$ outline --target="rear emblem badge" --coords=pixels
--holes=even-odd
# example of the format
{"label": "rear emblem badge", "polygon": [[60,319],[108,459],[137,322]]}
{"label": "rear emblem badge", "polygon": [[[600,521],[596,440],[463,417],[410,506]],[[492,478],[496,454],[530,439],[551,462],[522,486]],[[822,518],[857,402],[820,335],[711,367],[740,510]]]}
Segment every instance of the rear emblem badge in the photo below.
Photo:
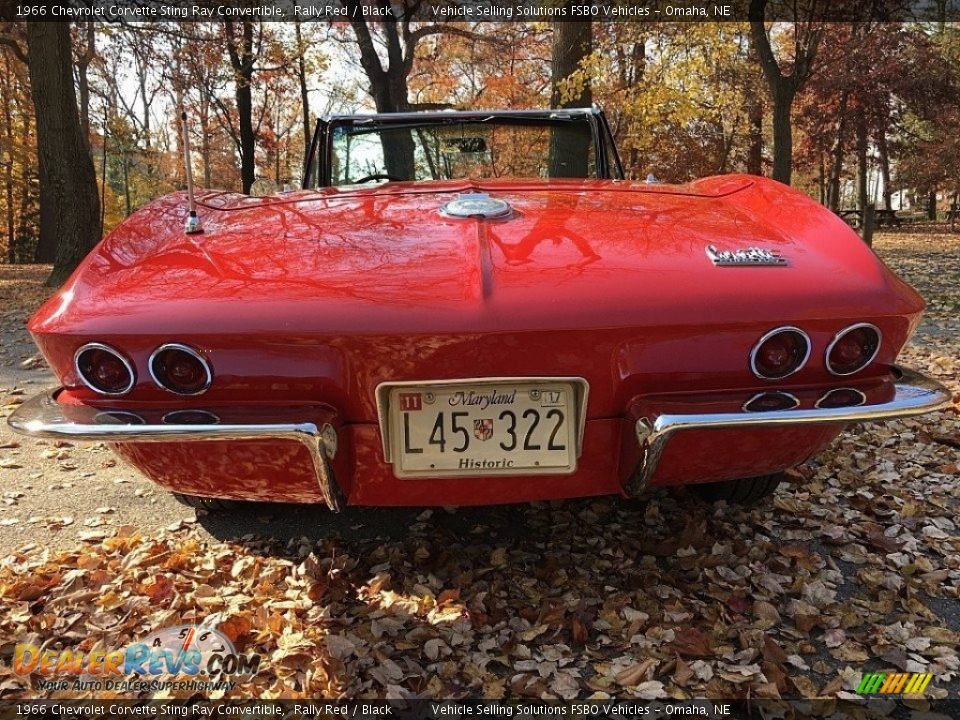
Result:
{"label": "rear emblem badge", "polygon": [[713,245],[708,245],[705,249],[708,258],[718,267],[749,266],[785,266],[787,262],[778,251],[752,246],[747,248],[734,250],[720,250]]}

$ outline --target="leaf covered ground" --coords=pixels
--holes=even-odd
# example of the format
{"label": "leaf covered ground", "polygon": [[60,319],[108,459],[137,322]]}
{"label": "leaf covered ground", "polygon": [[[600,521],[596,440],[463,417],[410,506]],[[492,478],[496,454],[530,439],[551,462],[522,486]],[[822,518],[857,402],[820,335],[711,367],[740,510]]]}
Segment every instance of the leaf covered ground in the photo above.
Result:
{"label": "leaf covered ground", "polygon": [[[40,696],[35,677],[16,676],[8,666],[15,642],[84,650],[120,648],[158,628],[208,621],[219,625],[243,652],[262,654],[261,671],[227,693],[239,697],[642,697],[850,697],[863,672],[887,670],[934,673],[927,697],[958,697],[960,629],[960,423],[957,402],[947,411],[921,419],[866,425],[849,430],[826,452],[797,471],[771,502],[749,510],[697,504],[685,492],[655,492],[641,502],[604,499],[470,510],[350,511],[345,524],[315,527],[301,538],[257,523],[265,509],[234,519],[242,537],[206,518],[160,517],[161,524],[123,522],[124,508],[85,513],[64,507],[62,515],[99,517],[57,550],[46,540],[64,528],[17,515],[18,491],[3,463],[39,475],[46,464],[62,463],[83,449],[34,442],[0,450],[1,519],[18,518],[8,529],[30,527],[32,542],[17,545],[0,565],[0,697]],[[960,390],[960,237],[904,233],[879,236],[877,252],[927,297],[931,308],[902,360]],[[11,285],[0,283],[8,321],[22,322],[25,306],[42,298],[39,269]],[[17,387],[3,389],[4,415],[18,402]],[[273,509],[274,522],[284,525],[284,510]]]}

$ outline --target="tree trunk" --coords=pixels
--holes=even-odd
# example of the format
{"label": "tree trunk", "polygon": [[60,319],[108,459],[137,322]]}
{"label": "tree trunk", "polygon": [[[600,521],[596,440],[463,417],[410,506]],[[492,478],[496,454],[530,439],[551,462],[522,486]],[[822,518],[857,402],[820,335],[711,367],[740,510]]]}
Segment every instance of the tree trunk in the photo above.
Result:
{"label": "tree trunk", "polygon": [[928,220],[933,221],[937,220],[937,192],[935,188],[929,192],[927,202],[927,210]]}
{"label": "tree trunk", "polygon": [[846,124],[846,109],[849,95],[848,91],[842,91],[840,99],[834,143],[831,153],[832,161],[828,185],[828,207],[835,212],[840,209],[840,187],[844,150],[843,144]]}
{"label": "tree trunk", "polygon": [[791,117],[794,94],[792,87],[785,83],[772,84],[773,108],[773,145],[774,153],[772,178],[776,180],[789,185],[792,178],[792,148],[793,142]]}
{"label": "tree trunk", "polygon": [[882,194],[884,207],[887,211],[892,209],[892,198],[891,171],[889,153],[886,134],[886,128],[882,128],[877,138],[881,177],[883,188]]}
{"label": "tree trunk", "polygon": [[84,53],[76,63],[79,97],[79,114],[82,131],[89,144],[90,136],[89,107],[90,94],[88,74],[88,68],[95,55],[95,24],[91,21],[85,24],[86,36],[86,45]]}
{"label": "tree trunk", "polygon": [[235,98],[239,128],[242,193],[249,194],[252,185],[256,178],[255,156],[256,144],[256,136],[253,125],[252,80],[255,59],[253,50],[254,44],[254,23],[246,20],[241,22],[241,35],[239,48],[234,32],[235,23],[227,19],[226,26],[228,55],[235,75]]}
{"label": "tree trunk", "polygon": [[[13,119],[11,109],[13,102],[13,80],[10,69],[8,53],[3,53],[4,72],[3,95],[2,101],[4,124],[4,136],[6,144],[6,155],[3,168],[4,172],[5,210],[7,237],[7,262],[13,264],[16,258],[15,247],[15,224],[13,179],[14,149]],[[24,186],[23,191],[28,191]]]}
{"label": "tree trunk", "polygon": [[747,162],[747,172],[754,175],[763,175],[762,165],[763,151],[763,110],[762,105],[756,97],[749,101],[748,113],[749,129],[748,133],[749,139]]}
{"label": "tree trunk", "polygon": [[108,135],[106,122],[105,121],[102,130],[101,172],[99,180],[99,195],[101,203],[100,206],[98,231],[98,235],[102,237],[105,224],[105,212],[106,196],[105,191],[107,179],[108,157]]}
{"label": "tree trunk", "polygon": [[[589,82],[584,82],[579,94],[569,98],[566,102],[562,101],[560,84],[580,68],[581,61],[590,54],[592,45],[592,25],[589,21],[555,22],[553,26],[553,35],[551,69],[552,76],[551,107],[555,108],[568,107],[588,107],[591,103],[592,94]],[[566,5],[568,10],[575,6],[590,6],[592,2],[580,0],[567,0]]]}
{"label": "tree trunk", "polygon": [[[415,175],[414,153],[415,147],[413,136],[410,131],[401,131],[381,135],[381,140],[385,172],[390,176],[401,179],[413,179]],[[409,109],[406,76],[392,68],[379,80],[379,87],[374,87],[374,99],[376,108],[379,113],[402,112]]]}
{"label": "tree trunk", "polygon": [[[27,249],[31,247],[31,241],[37,239],[39,235],[39,220],[38,195],[33,192],[32,187],[37,185],[34,170],[28,160],[21,159],[21,172],[20,181],[22,190],[19,194],[19,206],[17,214],[15,235],[18,261],[24,262],[28,256]],[[35,136],[35,121],[31,123],[31,114],[21,105],[19,115],[20,115],[19,140],[22,147],[29,147],[31,138]],[[36,248],[33,248],[35,261]]]}
{"label": "tree trunk", "polygon": [[[751,81],[745,87],[746,96],[744,99],[747,106],[748,134],[747,173],[755,175],[763,175],[762,163],[763,157],[763,105],[754,85]],[[759,64],[759,59],[754,40],[751,39],[748,50],[748,60]]]}
{"label": "tree trunk", "polygon": [[281,141],[282,137],[280,133],[281,116],[281,104],[278,100],[276,107],[274,133],[277,141],[273,150],[274,158],[274,180],[280,187],[282,183],[280,171],[281,157]]}
{"label": "tree trunk", "polygon": [[210,139],[209,118],[204,117],[201,122],[201,129],[203,133],[201,140],[201,153],[204,187],[208,188],[212,187],[212,176]]}
{"label": "tree trunk", "polygon": [[[149,150],[151,147],[151,137],[150,102],[147,87],[147,72],[145,67],[139,73],[139,85],[143,108],[142,125],[143,131],[144,147]],[[145,61],[144,65],[148,64]]]}
{"label": "tree trunk", "polygon": [[873,234],[875,226],[875,221],[876,209],[874,203],[867,203],[862,208],[863,216],[861,231],[861,235],[863,240],[867,245],[872,247],[873,238]]}
{"label": "tree trunk", "polygon": [[238,78],[235,96],[236,100],[241,144],[241,172],[242,190],[243,194],[249,194],[252,185],[256,178],[255,159],[255,135],[253,127],[252,96],[252,89],[249,82],[249,76],[242,79]]}
{"label": "tree trunk", "polygon": [[[382,22],[381,27],[383,44],[386,48],[387,66],[383,67],[368,21],[361,19],[365,16],[359,0],[342,0],[351,19],[350,23],[356,38],[360,55],[360,62],[369,82],[369,91],[378,112],[402,112],[410,109],[408,90],[408,78],[413,62],[414,45],[407,43],[405,57],[400,36],[401,22]],[[411,132],[399,132],[381,136],[385,170],[389,175],[405,179],[414,177],[414,140]],[[389,2],[381,0],[376,4],[384,11],[393,11]]]}
{"label": "tree trunk", "polygon": [[818,196],[819,202],[823,205],[827,205],[826,173],[825,162],[822,150],[819,154],[818,175]]}
{"label": "tree trunk", "polygon": [[[589,21],[566,21],[553,23],[551,107],[589,107],[593,99],[589,82],[585,80],[579,94],[564,101],[561,94],[562,83],[580,68],[581,61],[590,54],[592,43],[592,25]],[[590,136],[580,131],[575,127],[557,126],[552,129],[549,162],[549,173],[551,177],[587,177],[591,143]],[[590,6],[593,0],[566,0],[567,13],[574,6]]]}
{"label": "tree trunk", "polygon": [[36,117],[41,196],[40,238],[37,255],[45,262],[54,261],[54,266],[46,284],[53,286],[61,285],[98,240],[99,206],[95,172],[88,145],[81,128],[71,67],[70,29],[67,23],[27,22],[27,36],[31,90]]}
{"label": "tree trunk", "polygon": [[858,119],[856,127],[857,180],[857,208],[864,214],[869,203],[867,170],[868,172],[867,157],[868,141],[866,119],[861,115]]}
{"label": "tree trunk", "polygon": [[[773,105],[773,151],[774,155],[773,178],[788,185],[792,178],[792,136],[791,111],[796,94],[810,77],[823,30],[822,26],[815,23],[802,23],[806,36],[805,42],[795,41],[793,62],[789,74],[783,74],[766,29],[765,16],[767,0],[750,0],[748,9],[751,43],[768,85]],[[794,32],[799,32],[801,23],[795,23]]]}
{"label": "tree trunk", "polygon": [[125,216],[129,216],[132,211],[131,197],[129,183],[129,164],[128,151],[124,148],[121,153],[122,165],[122,173],[125,202]]}
{"label": "tree trunk", "polygon": [[295,23],[295,34],[298,51],[298,78],[300,87],[303,130],[303,141],[304,145],[302,170],[306,171],[312,137],[308,91],[306,79],[305,56],[306,49],[303,40],[299,21]]}

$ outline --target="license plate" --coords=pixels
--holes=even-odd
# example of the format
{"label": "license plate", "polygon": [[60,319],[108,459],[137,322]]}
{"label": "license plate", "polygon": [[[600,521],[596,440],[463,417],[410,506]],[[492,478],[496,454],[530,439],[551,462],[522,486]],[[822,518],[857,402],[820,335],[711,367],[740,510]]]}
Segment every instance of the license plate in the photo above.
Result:
{"label": "license plate", "polygon": [[580,444],[587,383],[581,379],[545,380],[538,379],[484,380],[435,383],[401,383],[384,385],[378,391],[382,423],[385,412],[387,420],[385,451],[398,477],[558,474],[567,474],[575,471]]}

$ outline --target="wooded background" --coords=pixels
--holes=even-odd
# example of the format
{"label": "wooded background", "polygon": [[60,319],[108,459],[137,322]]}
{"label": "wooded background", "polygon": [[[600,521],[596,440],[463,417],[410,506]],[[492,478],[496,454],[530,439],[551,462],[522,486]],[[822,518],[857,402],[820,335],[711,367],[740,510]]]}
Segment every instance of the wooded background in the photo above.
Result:
{"label": "wooded background", "polygon": [[[428,23],[401,14],[395,22],[293,23],[242,21],[171,23],[0,23],[0,205],[5,226],[2,258],[6,263],[54,262],[49,284],[59,284],[100,237],[145,202],[185,185],[178,109],[189,112],[197,185],[247,192],[258,177],[297,187],[315,116],[343,112],[602,105],[606,110],[629,176],[674,182],[717,173],[744,172],[767,175],[802,189],[832,208],[909,207],[929,218],[955,217],[960,175],[960,27],[952,23],[828,22],[813,16],[801,22],[769,22],[767,0],[751,0],[750,21],[721,23]],[[395,13],[411,9],[415,0],[392,5]],[[360,0],[340,0],[349,9]]]}

